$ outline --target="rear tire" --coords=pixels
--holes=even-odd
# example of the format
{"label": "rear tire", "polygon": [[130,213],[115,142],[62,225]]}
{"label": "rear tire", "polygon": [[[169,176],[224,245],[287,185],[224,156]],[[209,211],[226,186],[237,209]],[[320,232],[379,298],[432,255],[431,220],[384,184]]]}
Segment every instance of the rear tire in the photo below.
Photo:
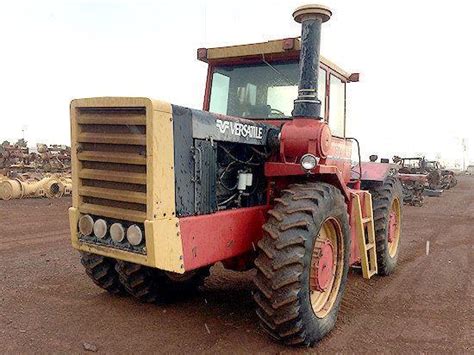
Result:
{"label": "rear tire", "polygon": [[128,293],[142,302],[147,303],[168,303],[173,301],[179,297],[188,296],[198,289],[197,288],[203,284],[204,280],[209,274],[209,268],[207,267],[189,272],[184,274],[176,274],[137,264],[123,261],[118,261],[116,265],[116,270],[119,276],[120,281]]}
{"label": "rear tire", "polygon": [[[377,256],[378,270],[378,274],[384,276],[390,275],[395,269],[398,260],[400,248],[401,206],[401,202],[403,201],[402,188],[400,181],[394,177],[388,177],[383,184],[370,190],[372,196],[373,206],[374,225],[375,231]],[[391,223],[396,225],[392,225],[392,232],[390,228]]]}
{"label": "rear tire", "polygon": [[[259,254],[255,261],[257,272],[254,281],[257,288],[254,296],[261,325],[272,337],[290,345],[312,346],[332,330],[335,324],[346,282],[349,263],[350,237],[347,207],[340,191],[332,185],[324,183],[308,183],[299,185],[291,185],[279,199],[275,199],[276,205],[269,213],[270,217],[263,227],[264,237],[258,242]],[[318,270],[324,270],[327,265],[321,264],[324,255],[323,250],[328,243],[332,246],[329,253],[331,281],[324,280]],[[328,238],[322,240],[323,235]]]}
{"label": "rear tire", "polygon": [[125,293],[125,291],[119,280],[119,277],[115,269],[116,260],[114,259],[91,253],[81,252],[81,262],[85,269],[86,273],[92,280],[95,284],[110,293],[116,295],[121,295]]}

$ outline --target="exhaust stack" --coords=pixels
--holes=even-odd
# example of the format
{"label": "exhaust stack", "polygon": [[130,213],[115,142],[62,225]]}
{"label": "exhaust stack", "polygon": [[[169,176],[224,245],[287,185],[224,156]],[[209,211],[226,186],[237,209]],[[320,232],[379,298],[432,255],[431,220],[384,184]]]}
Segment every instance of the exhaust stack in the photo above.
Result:
{"label": "exhaust stack", "polygon": [[294,11],[293,16],[295,21],[302,24],[300,60],[300,75],[298,93],[298,97],[294,102],[294,109],[291,115],[295,118],[299,118],[303,117],[310,118],[321,119],[321,102],[318,98],[318,79],[320,55],[321,24],[329,20],[332,14],[330,9],[321,5],[312,4],[299,7]]}

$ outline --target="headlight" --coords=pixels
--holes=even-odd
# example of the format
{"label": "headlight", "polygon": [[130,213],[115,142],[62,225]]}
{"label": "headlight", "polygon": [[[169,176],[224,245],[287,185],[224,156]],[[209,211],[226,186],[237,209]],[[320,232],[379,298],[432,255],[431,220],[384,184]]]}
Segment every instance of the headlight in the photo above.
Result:
{"label": "headlight", "polygon": [[121,242],[123,241],[125,236],[125,232],[123,226],[119,223],[114,223],[110,228],[110,234],[113,241],[117,242]]}
{"label": "headlight", "polygon": [[79,220],[78,224],[79,230],[79,231],[82,235],[87,236],[91,235],[93,230],[94,222],[91,216],[89,215],[83,215]]}
{"label": "headlight", "polygon": [[102,219],[99,219],[95,221],[93,228],[94,234],[96,237],[101,239],[105,237],[107,232],[107,225],[106,221]]}
{"label": "headlight", "polygon": [[141,229],[136,225],[131,225],[127,230],[127,239],[131,245],[135,246],[139,245],[142,241],[143,239],[143,235]]}
{"label": "headlight", "polygon": [[308,154],[303,155],[300,161],[302,167],[306,170],[311,170],[316,166],[318,162],[318,158],[317,157],[313,155],[308,153]]}

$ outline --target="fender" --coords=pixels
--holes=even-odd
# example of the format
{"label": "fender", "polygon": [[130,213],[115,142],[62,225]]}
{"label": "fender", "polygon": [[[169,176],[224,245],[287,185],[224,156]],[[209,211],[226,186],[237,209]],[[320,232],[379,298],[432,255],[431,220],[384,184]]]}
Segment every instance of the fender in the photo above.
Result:
{"label": "fender", "polygon": [[384,182],[387,177],[395,175],[398,169],[396,164],[385,163],[369,162],[362,162],[359,169],[359,164],[352,169],[354,178],[358,177],[361,168],[362,175],[359,179],[363,182]]}

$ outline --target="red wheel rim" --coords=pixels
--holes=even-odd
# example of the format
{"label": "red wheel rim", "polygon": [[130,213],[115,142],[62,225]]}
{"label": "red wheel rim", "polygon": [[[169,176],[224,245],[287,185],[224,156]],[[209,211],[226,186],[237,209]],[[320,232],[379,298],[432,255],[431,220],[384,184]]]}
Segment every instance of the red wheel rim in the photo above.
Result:
{"label": "red wheel rim", "polygon": [[325,317],[331,310],[334,304],[338,294],[342,278],[344,249],[342,229],[338,221],[330,216],[322,225],[314,244],[310,268],[310,299],[312,308],[315,315],[319,318]]}

